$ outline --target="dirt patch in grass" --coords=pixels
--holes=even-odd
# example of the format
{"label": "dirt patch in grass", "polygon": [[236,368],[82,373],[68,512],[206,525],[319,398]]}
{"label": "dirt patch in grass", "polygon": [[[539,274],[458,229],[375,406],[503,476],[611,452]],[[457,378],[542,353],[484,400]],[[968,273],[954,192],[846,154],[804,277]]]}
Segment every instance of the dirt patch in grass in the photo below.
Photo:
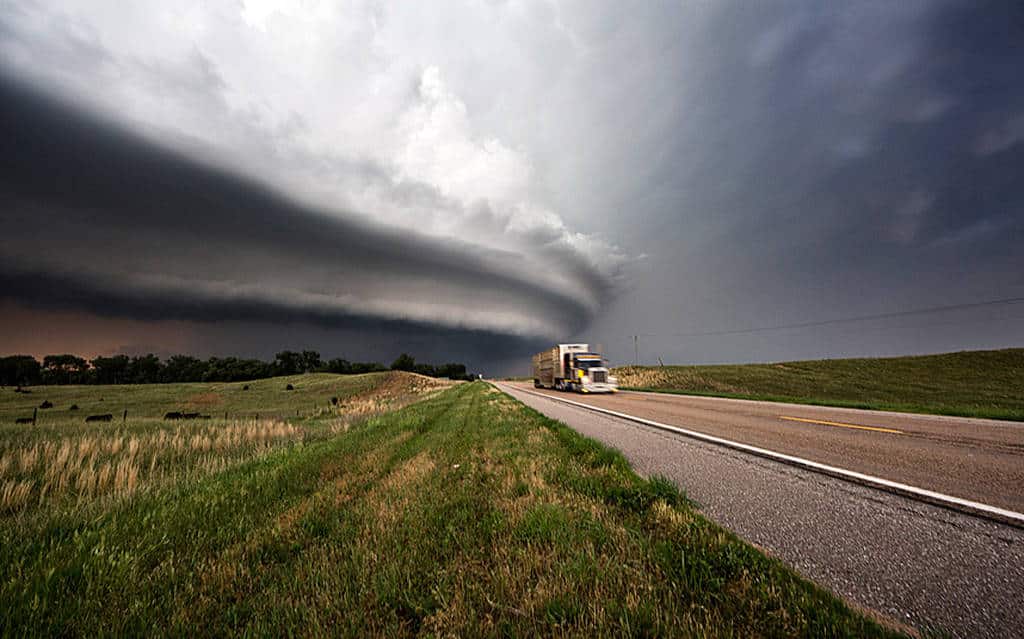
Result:
{"label": "dirt patch in grass", "polygon": [[438,467],[428,453],[424,451],[403,463],[385,477],[380,485],[383,490],[394,492],[402,492],[404,488],[419,482],[429,473],[433,472]]}
{"label": "dirt patch in grass", "polygon": [[209,407],[218,405],[223,403],[223,398],[220,393],[214,392],[205,392],[192,395],[186,399],[186,404],[195,407]]}

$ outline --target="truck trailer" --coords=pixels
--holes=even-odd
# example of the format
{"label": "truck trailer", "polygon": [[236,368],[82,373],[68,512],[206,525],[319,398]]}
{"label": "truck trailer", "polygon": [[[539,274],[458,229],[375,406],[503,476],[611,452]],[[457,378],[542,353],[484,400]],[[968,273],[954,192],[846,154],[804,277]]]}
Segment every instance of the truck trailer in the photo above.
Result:
{"label": "truck trailer", "polygon": [[533,356],[533,378],[535,388],[552,388],[558,390],[586,393],[600,393],[615,392],[617,388],[617,381],[610,373],[606,362],[599,353],[591,352],[588,344],[560,344]]}

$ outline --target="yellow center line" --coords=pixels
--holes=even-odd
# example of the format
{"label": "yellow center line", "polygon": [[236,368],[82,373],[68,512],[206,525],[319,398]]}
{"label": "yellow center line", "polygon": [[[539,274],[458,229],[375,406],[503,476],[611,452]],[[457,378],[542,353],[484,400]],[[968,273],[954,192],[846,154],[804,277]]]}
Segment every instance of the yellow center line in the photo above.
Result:
{"label": "yellow center line", "polygon": [[778,417],[784,420],[808,423],[847,428],[894,434],[904,434],[903,431],[886,428],[859,425],[828,421],[786,416],[780,416]]}

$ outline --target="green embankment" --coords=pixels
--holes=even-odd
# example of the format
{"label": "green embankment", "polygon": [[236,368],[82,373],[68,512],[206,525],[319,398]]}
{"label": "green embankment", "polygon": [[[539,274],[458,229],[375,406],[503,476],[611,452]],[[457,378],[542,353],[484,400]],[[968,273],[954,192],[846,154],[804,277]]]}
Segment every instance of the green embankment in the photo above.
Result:
{"label": "green embankment", "polygon": [[[341,411],[291,420],[291,430],[221,467],[176,476],[168,465],[161,481],[113,492],[81,493],[73,484],[63,497],[40,496],[0,515],[0,634],[91,635],[407,635],[756,636],[862,637],[888,635],[888,631],[699,515],[669,482],[637,478],[622,457],[480,382],[416,391],[424,399],[401,409],[354,420]],[[118,440],[116,426],[103,425],[91,435],[70,428],[71,456],[99,449],[97,462],[130,454],[145,463],[150,452],[171,465],[176,453],[167,436]],[[6,449],[0,477],[17,473],[30,445]],[[194,466],[218,450],[184,436]],[[62,441],[51,431],[34,445],[41,455],[58,455]],[[225,439],[212,431],[204,435],[214,442]]]}
{"label": "green embankment", "polygon": [[873,409],[1017,420],[1024,420],[1024,348],[987,351],[969,351],[935,355],[869,359],[844,359],[790,362],[767,364],[644,367],[623,367],[615,370],[621,387],[629,389],[829,405]]}

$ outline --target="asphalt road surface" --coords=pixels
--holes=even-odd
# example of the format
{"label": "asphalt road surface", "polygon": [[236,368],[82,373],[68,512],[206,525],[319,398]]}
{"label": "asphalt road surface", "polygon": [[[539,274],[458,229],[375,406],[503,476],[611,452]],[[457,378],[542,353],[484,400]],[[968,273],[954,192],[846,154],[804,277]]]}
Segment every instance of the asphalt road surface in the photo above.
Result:
{"label": "asphalt road surface", "polygon": [[[1004,421],[937,416],[653,393],[622,392],[611,395],[580,395],[541,390],[545,393],[712,435],[790,455],[1014,511],[1024,513],[1024,424]],[[533,391],[532,384],[519,385]]]}
{"label": "asphalt road surface", "polygon": [[[533,408],[623,452],[641,475],[662,474],[677,482],[709,517],[851,602],[913,627],[965,637],[1024,636],[1024,529],[994,522],[847,481],[566,404],[535,394],[531,386],[500,383],[499,387]],[[597,397],[549,393],[557,397],[599,405],[621,412],[915,485],[989,502],[1001,494],[1000,506],[1020,505],[1021,482],[1014,485],[985,469],[970,469],[963,484],[971,489],[947,490],[958,485],[953,470],[996,459],[1012,478],[1021,476],[1020,426],[1014,424],[758,402],[633,393]],[[783,419],[779,416],[896,430],[901,434]],[[912,460],[928,460],[925,468],[914,470]]]}

